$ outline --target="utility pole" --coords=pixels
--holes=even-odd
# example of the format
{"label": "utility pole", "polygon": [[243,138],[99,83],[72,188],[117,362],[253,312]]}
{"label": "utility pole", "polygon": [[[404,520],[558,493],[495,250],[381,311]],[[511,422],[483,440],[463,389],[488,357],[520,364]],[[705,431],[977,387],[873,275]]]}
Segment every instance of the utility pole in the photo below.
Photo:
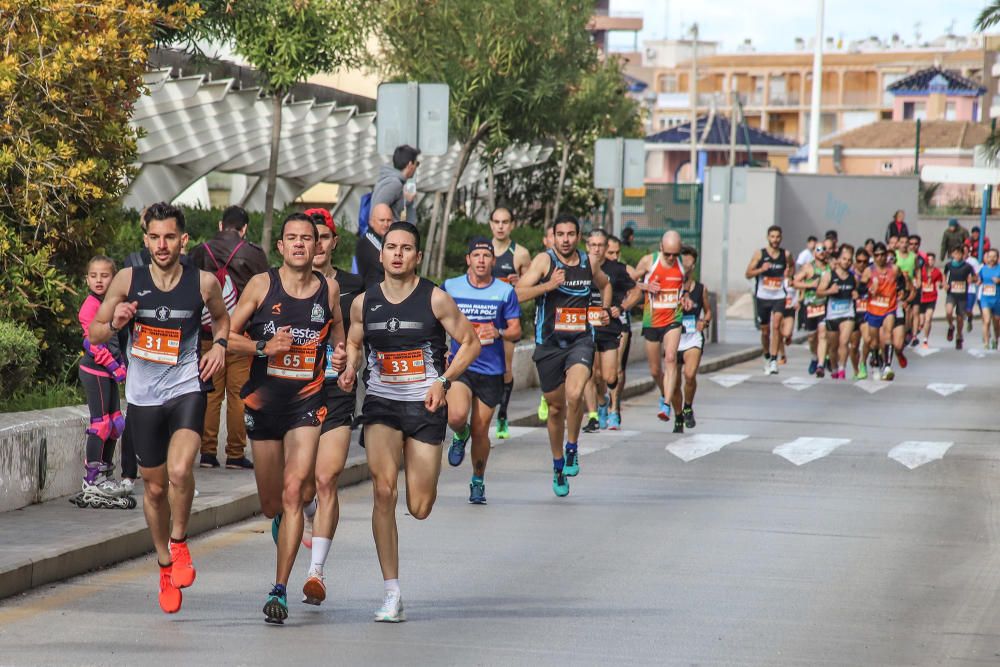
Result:
{"label": "utility pole", "polygon": [[697,157],[697,105],[698,101],[697,94],[697,60],[698,38],[699,33],[697,22],[691,26],[690,32],[692,39],[692,52],[690,80],[689,88],[690,94],[691,115],[690,122],[690,161],[692,172],[691,182],[696,184],[698,180]]}
{"label": "utility pole", "polygon": [[822,76],[824,0],[817,0],[817,10],[812,79],[812,88],[810,114],[808,165],[808,173],[818,173],[819,161],[819,139],[821,110]]}
{"label": "utility pole", "polygon": [[718,340],[721,344],[727,341],[727,329],[728,287],[731,201],[732,199],[735,158],[736,131],[738,119],[737,115],[739,107],[738,100],[738,91],[735,75],[732,79],[730,95],[731,112],[730,117],[729,156],[727,170],[725,194],[723,209],[722,254],[720,293],[717,298],[717,326]]}

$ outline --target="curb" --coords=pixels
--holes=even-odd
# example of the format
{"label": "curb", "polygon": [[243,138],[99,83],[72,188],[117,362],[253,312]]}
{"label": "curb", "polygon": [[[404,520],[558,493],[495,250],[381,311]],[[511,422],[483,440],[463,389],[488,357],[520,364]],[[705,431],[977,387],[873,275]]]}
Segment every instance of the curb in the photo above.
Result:
{"label": "curb", "polygon": [[[56,553],[45,553],[10,564],[0,574],[0,600],[40,586],[83,574],[150,553],[154,547],[145,522],[135,521],[115,531],[115,534]],[[209,505],[192,510],[188,531],[189,536],[196,536],[212,530],[248,519],[261,513],[255,484],[245,484],[215,498]],[[357,455],[349,458],[339,478],[338,489],[368,481],[370,475],[366,459]],[[729,353],[702,364],[700,374],[709,373],[755,358],[761,354],[758,346]],[[654,385],[651,377],[628,381],[622,397],[629,398],[651,390]],[[533,413],[511,418],[510,423],[517,426],[538,426],[543,425]],[[801,342],[806,336],[798,336],[792,342]]]}

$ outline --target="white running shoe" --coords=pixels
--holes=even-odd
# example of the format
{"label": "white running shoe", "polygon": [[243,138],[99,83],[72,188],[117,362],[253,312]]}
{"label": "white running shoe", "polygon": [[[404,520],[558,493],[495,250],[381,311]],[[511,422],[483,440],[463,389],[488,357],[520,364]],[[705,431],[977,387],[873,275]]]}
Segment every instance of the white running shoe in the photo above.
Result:
{"label": "white running shoe", "polygon": [[387,590],[381,607],[375,612],[374,621],[379,622],[399,623],[406,620],[401,599],[401,592],[394,590]]}
{"label": "white running shoe", "polygon": [[303,603],[318,606],[326,599],[326,588],[322,570],[311,567],[303,587]]}
{"label": "white running shoe", "polygon": [[122,478],[120,481],[120,487],[124,490],[126,495],[134,495],[134,480],[127,478]]}
{"label": "white running shoe", "polygon": [[773,359],[769,361],[768,373],[774,375],[778,374],[778,363],[776,359]]}

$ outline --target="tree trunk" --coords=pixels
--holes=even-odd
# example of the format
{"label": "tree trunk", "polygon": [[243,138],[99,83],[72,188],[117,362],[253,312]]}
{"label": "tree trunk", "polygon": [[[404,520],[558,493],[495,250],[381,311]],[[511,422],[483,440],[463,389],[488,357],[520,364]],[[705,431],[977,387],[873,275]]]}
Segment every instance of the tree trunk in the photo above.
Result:
{"label": "tree trunk", "polygon": [[442,193],[439,191],[434,193],[434,198],[432,206],[431,218],[429,224],[428,233],[426,238],[421,266],[421,275],[427,276],[431,263],[431,248],[436,248],[434,241],[438,226],[438,222],[441,213]]}
{"label": "tree trunk", "polygon": [[438,254],[434,266],[434,274],[439,277],[443,274],[448,228],[458,186],[473,151],[488,129],[490,123],[483,123],[472,137],[464,143],[461,150],[458,164],[450,183],[441,224],[440,240],[436,249]]}
{"label": "tree trunk", "polygon": [[566,174],[568,164],[569,152],[569,142],[564,140],[561,160],[555,200],[553,217],[557,217],[559,213]]}
{"label": "tree trunk", "polygon": [[268,255],[271,249],[272,237],[273,213],[279,154],[280,137],[282,121],[282,104],[283,92],[275,91],[272,98],[272,123],[270,145],[270,155],[267,175],[262,235],[261,240],[261,246]]}
{"label": "tree trunk", "polygon": [[492,164],[488,166],[487,174],[488,194],[488,215],[492,213],[496,206],[495,179],[493,166]]}

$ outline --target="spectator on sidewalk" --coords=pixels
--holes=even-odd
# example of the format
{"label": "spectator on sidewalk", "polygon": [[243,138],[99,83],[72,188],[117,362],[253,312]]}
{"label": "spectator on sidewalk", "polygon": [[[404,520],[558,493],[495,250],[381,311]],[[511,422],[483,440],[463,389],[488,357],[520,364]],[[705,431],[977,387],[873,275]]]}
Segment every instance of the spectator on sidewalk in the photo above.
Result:
{"label": "spectator on sidewalk", "polygon": [[384,277],[384,271],[381,260],[382,240],[389,227],[394,221],[393,212],[389,205],[384,203],[373,204],[368,230],[358,241],[355,252],[357,267],[357,272],[365,282],[367,288],[382,281]]}
{"label": "spectator on sidewalk", "polygon": [[890,236],[895,236],[899,238],[909,237],[909,231],[904,219],[905,217],[905,211],[901,209],[895,212],[893,219],[888,225],[886,231],[884,240],[888,242]]}
{"label": "spectator on sidewalk", "polygon": [[961,226],[956,218],[953,218],[948,220],[948,225],[942,236],[940,251],[939,256],[943,262],[947,262],[951,255],[951,250],[957,247],[962,247],[969,236],[968,232]]}
{"label": "spectator on sidewalk", "polygon": [[[969,238],[964,241],[964,245],[968,246],[972,255],[978,258],[980,239],[980,228],[977,226],[971,228]],[[991,248],[991,243],[989,237],[985,237],[983,240],[983,253],[988,252]]]}
{"label": "spectator on sidewalk", "polygon": [[810,235],[807,240],[806,246],[799,254],[796,259],[795,266],[795,271],[798,272],[801,267],[813,261],[814,257],[814,252],[817,242],[817,236]]}
{"label": "spectator on sidewalk", "polygon": [[632,247],[634,243],[634,229],[631,227],[626,227],[622,233],[622,244],[627,247]]}
{"label": "spectator on sidewalk", "polygon": [[[226,469],[253,469],[253,464],[246,456],[246,432],[244,422],[244,405],[239,393],[249,377],[251,357],[226,352],[224,365],[212,378],[213,390],[207,394],[207,406],[202,440],[200,466],[206,468],[219,468],[218,443],[222,402],[226,398]],[[235,296],[226,295],[227,289],[223,284],[223,295],[229,309],[235,306],[235,300],[253,276],[268,270],[269,264],[263,248],[245,239],[250,216],[240,206],[231,206],[224,210],[217,235],[191,251],[190,258],[194,265],[217,276],[228,274],[235,289]],[[203,354],[213,347],[211,331],[203,328],[201,334],[201,345]]]}
{"label": "spectator on sidewalk", "polygon": [[380,169],[372,194],[371,203],[372,209],[379,204],[385,204],[389,206],[395,220],[404,220],[413,224],[417,224],[417,218],[414,204],[416,189],[408,189],[404,186],[414,175],[419,164],[418,157],[421,151],[408,145],[401,145],[396,148],[393,155],[392,166],[383,165]]}

